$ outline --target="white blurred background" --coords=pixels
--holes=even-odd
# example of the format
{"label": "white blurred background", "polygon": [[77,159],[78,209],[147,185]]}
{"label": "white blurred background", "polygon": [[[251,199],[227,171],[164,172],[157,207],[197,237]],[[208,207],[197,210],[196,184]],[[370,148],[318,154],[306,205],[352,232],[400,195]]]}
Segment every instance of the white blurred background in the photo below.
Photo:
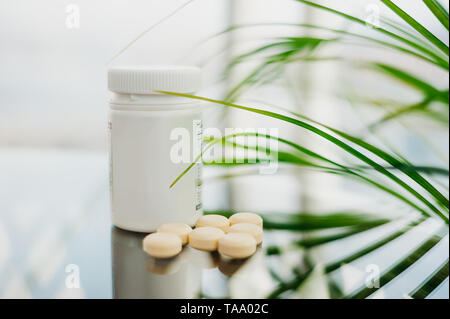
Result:
{"label": "white blurred background", "polygon": [[[141,33],[162,18],[168,15],[186,2],[175,0],[111,0],[81,1],[47,0],[38,1],[22,0],[0,0],[0,147],[57,147],[105,150],[105,144],[108,92],[106,88],[106,72],[110,59]],[[168,64],[191,63],[205,65],[205,87],[211,88],[220,77],[220,71],[231,55],[248,48],[258,39],[293,31],[284,29],[265,27],[223,36],[194,50],[196,44],[221,31],[231,24],[267,22],[312,22],[340,26],[347,25],[343,20],[289,0],[195,0],[173,16],[149,32],[110,64]],[[396,1],[432,30],[443,32],[437,21],[426,11],[420,1],[404,1]],[[308,78],[321,86],[328,87],[337,81],[336,68],[318,68],[319,74]],[[353,1],[353,14],[364,17],[367,5],[374,1]],[[339,9],[350,9],[349,1],[323,1]],[[70,17],[79,13],[79,24],[70,28]],[[442,33],[444,40],[448,42],[448,34]],[[357,55],[355,47],[348,50]],[[385,13],[386,9],[380,6],[381,13]]]}
{"label": "white blurred background", "polygon": [[[107,63],[122,48],[144,30],[179,7],[184,1],[139,0],[133,1],[63,1],[55,0],[33,1],[22,0],[16,1],[1,0],[0,5],[0,37],[2,45],[0,56],[0,146],[19,147],[54,147],[100,149],[105,150],[105,139],[109,93],[106,84]],[[177,64],[195,43],[223,29],[228,18],[228,5],[226,1],[215,1],[201,0],[193,3],[145,36],[114,62],[129,64]],[[69,27],[65,24],[76,13],[79,8],[79,26]]]}

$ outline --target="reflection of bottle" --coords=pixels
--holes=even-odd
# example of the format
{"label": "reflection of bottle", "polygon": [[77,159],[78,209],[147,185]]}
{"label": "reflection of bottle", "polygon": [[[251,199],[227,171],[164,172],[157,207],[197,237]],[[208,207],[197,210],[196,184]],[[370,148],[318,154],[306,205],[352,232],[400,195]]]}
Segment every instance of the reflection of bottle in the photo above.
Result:
{"label": "reflection of bottle", "polygon": [[181,254],[174,258],[161,260],[150,257],[142,250],[142,239],[146,236],[143,234],[126,231],[113,227],[111,231],[112,264],[113,280],[113,298],[195,298],[199,295],[201,286],[201,268],[187,261],[186,255],[188,251],[186,246],[183,250]]}
{"label": "reflection of bottle", "polygon": [[193,93],[200,88],[200,72],[199,68],[178,66],[142,67],[113,67],[108,72],[108,87],[114,94],[110,102],[109,122],[110,150],[110,168],[112,219],[114,225],[126,230],[145,232],[155,231],[160,224],[171,222],[182,222],[193,226],[202,211],[200,192],[200,161],[180,179],[174,187],[170,188],[171,183],[196,159],[196,155],[200,153],[202,139],[201,130],[202,104],[192,99],[160,93],[156,91],[169,91],[177,93]]}

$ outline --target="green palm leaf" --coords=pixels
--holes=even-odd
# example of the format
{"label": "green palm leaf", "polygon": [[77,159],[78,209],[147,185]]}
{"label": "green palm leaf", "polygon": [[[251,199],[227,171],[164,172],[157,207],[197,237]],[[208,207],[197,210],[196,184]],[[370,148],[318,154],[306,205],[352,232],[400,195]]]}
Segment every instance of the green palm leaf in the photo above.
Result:
{"label": "green palm leaf", "polygon": [[[372,36],[355,33],[344,30],[309,24],[278,23],[256,23],[252,24],[234,25],[210,37],[213,38],[225,33],[230,32],[244,28],[262,26],[286,26],[327,31],[336,35],[339,35],[351,38],[363,40],[377,44],[390,49],[416,57],[425,61],[436,65],[447,70],[449,67],[449,63],[447,59],[439,53],[433,52],[438,57],[436,60],[419,53],[415,50],[410,49],[404,46],[395,44],[395,43],[382,40]],[[275,47],[279,44],[275,43],[273,44],[268,44],[260,47],[240,56],[239,56],[229,63],[229,67],[232,67],[246,58],[261,52],[271,47]],[[425,44],[424,47],[431,51],[435,48],[429,47]]]}
{"label": "green palm leaf", "polygon": [[[253,135],[270,139],[275,139],[279,142],[287,145],[302,153],[311,157],[312,158],[331,164],[336,167],[326,167],[309,162],[304,160],[296,164],[307,165],[324,170],[329,173],[344,174],[366,182],[380,190],[381,190],[397,198],[421,213],[425,216],[429,217],[430,216],[427,212],[399,193],[392,189],[378,182],[373,179],[362,174],[360,169],[352,169],[352,168],[338,163],[332,160],[318,154],[295,143],[279,137],[273,137],[269,135],[262,135],[255,133],[244,133],[240,134],[235,134],[230,136],[226,136],[211,143],[214,143],[238,136],[251,136]],[[189,166],[180,176],[184,175],[192,166]],[[196,161],[200,159],[200,155]],[[407,169],[404,166],[403,169]]]}
{"label": "green palm leaf", "polygon": [[[443,61],[440,56],[434,53],[433,51],[426,48],[415,42],[401,36],[383,28],[375,26],[370,26],[375,30],[393,39],[403,43],[423,53],[442,65],[448,69],[448,61]],[[367,25],[366,21],[364,21],[358,18],[337,10],[332,9],[318,4],[316,3],[304,0],[295,0],[313,7],[333,13],[355,23],[363,25]],[[443,52],[448,56],[448,47],[447,52]]]}
{"label": "green palm leaf", "polygon": [[449,47],[428,30],[422,25],[404,11],[396,5],[390,0],[380,0],[403,20],[407,23],[423,36],[427,39],[443,52],[444,54],[449,55]]}
{"label": "green palm leaf", "polygon": [[441,4],[436,0],[423,0],[424,2],[430,10],[446,29],[449,30],[449,14]]}
{"label": "green palm leaf", "polygon": [[[381,165],[366,156],[346,143],[318,128],[303,121],[277,113],[243,106],[223,101],[186,94],[164,91],[157,91],[169,95],[182,96],[188,98],[200,100],[213,103],[220,104],[270,117],[290,123],[303,128],[317,135],[334,144],[358,159],[373,167],[377,171],[384,175],[399,185],[423,203],[437,215],[448,223],[448,217],[444,214],[434,205],[414,189],[398,177],[387,170]],[[392,165],[397,167],[400,162],[385,152],[361,140],[338,130],[327,127],[329,129],[348,140],[361,146],[370,151],[379,157],[387,161]],[[448,206],[448,200],[431,185],[418,174],[407,171],[403,172],[412,178],[425,189],[431,191],[432,195],[439,198],[443,198],[442,202]],[[186,171],[185,171],[170,185],[173,186]],[[192,164],[187,168],[189,169],[194,165]]]}
{"label": "green palm leaf", "polygon": [[[410,254],[407,258],[402,260],[396,265],[387,273],[380,277],[380,285],[382,286],[394,279],[411,265],[422,257],[439,242],[442,238],[442,236],[433,236],[423,244],[416,248],[414,252]],[[365,298],[372,294],[374,290],[366,287],[346,297],[352,299],[360,299]]]}
{"label": "green palm leaf", "polygon": [[[293,214],[289,214],[276,212],[272,213],[266,213],[260,214],[263,219],[265,229],[291,230],[300,231],[309,231],[345,227],[352,227],[380,225],[391,221],[387,218],[380,218],[373,214],[363,213],[350,212],[336,212],[324,214],[320,214],[308,212],[301,212]],[[228,217],[237,212],[234,211],[228,211],[221,210],[217,211],[207,211],[203,214],[216,214]]]}
{"label": "green palm leaf", "polygon": [[382,23],[389,27],[391,29],[397,31],[402,34],[408,37],[410,40],[415,42],[431,51],[445,59],[445,54],[442,54],[441,51],[436,48],[425,39],[413,29],[408,27],[408,25],[404,25],[398,22],[391,19],[385,17],[381,17],[380,19]]}
{"label": "green palm leaf", "polygon": [[[229,138],[233,138],[235,135],[225,136],[225,140],[221,138],[217,138],[213,139],[205,138],[205,142],[209,143],[212,142],[216,143],[219,142],[226,146],[252,150],[260,152],[263,154],[272,154],[271,157],[276,159],[280,162],[305,166],[331,171],[335,168],[314,163],[305,157],[300,157],[299,153],[294,154],[293,152],[280,151],[264,147],[260,145],[256,146],[247,145],[228,141]],[[204,162],[203,165],[210,165],[229,166],[245,164],[259,164],[267,162],[267,160],[262,160],[257,156],[253,158],[245,157],[238,160],[235,158],[221,158],[218,160],[214,160],[211,162]],[[334,162],[307,149],[293,142],[268,135],[263,135],[255,133],[242,133],[241,136],[255,136],[275,139],[279,142],[291,146],[300,151],[317,159],[324,160],[330,163],[334,164]],[[416,166],[409,163],[405,163],[402,169],[424,173],[430,175],[439,175],[448,176],[450,172],[448,169],[440,167],[430,166]],[[373,170],[373,167],[361,165],[351,166],[345,166],[336,163],[337,166],[346,168],[338,171],[344,172],[345,170],[360,171]],[[397,170],[398,168],[391,166],[384,166],[385,169],[392,170]]]}
{"label": "green palm leaf", "polygon": [[423,92],[428,98],[439,101],[445,103],[448,107],[449,99],[449,94],[448,90],[442,91],[436,88],[427,82],[410,73],[393,66],[382,63],[373,63],[372,66],[381,71],[386,73],[391,76]]}

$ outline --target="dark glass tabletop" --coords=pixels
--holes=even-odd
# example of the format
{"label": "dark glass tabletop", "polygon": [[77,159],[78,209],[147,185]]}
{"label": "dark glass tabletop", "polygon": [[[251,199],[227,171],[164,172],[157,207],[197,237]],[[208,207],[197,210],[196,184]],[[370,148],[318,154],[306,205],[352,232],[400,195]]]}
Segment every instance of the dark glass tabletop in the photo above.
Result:
{"label": "dark glass tabletop", "polygon": [[0,204],[0,298],[170,298],[229,297],[229,279],[240,269],[246,272],[262,263],[262,250],[261,246],[252,258],[242,260],[230,260],[213,253],[196,250],[186,246],[178,256],[170,259],[153,259],[142,250],[142,238],[147,234],[125,231],[111,225],[108,186],[107,158],[105,154],[73,151],[48,151],[20,150],[3,153],[0,162],[1,170],[8,173],[1,176],[0,191],[3,195]]}
{"label": "dark glass tabletop", "polygon": [[[245,196],[249,201],[240,206],[243,211],[255,206],[254,212],[263,212],[266,226],[263,243],[252,257],[244,260],[232,260],[214,253],[203,252],[186,246],[178,256],[170,259],[153,259],[142,250],[142,239],[145,234],[121,230],[111,225],[110,212],[107,156],[103,153],[82,151],[24,150],[0,150],[0,294],[0,298],[257,298],[273,297],[294,298],[328,298],[345,296],[379,298],[401,298],[413,294],[436,298],[448,298],[448,236],[448,226],[434,219],[424,219],[419,215],[398,207],[386,206],[393,218],[388,220],[371,220],[362,228],[340,227],[356,219],[335,215],[332,219],[319,216],[311,222],[311,216],[291,213],[300,211],[298,193],[290,180],[286,189],[279,186],[283,184],[258,180],[235,183],[234,206],[245,189],[250,191]],[[376,196],[367,196],[371,199],[352,196],[351,185],[345,185],[346,195],[335,188],[327,197],[335,196],[333,200],[319,201],[323,211],[340,210],[342,202],[357,205],[357,199],[365,207],[376,207],[379,213],[385,208]],[[209,183],[206,177],[203,192],[205,210],[219,210],[229,204],[229,189],[216,183]],[[274,207],[284,211],[286,215],[264,213],[265,209],[270,212]],[[383,287],[376,286],[380,276]]]}

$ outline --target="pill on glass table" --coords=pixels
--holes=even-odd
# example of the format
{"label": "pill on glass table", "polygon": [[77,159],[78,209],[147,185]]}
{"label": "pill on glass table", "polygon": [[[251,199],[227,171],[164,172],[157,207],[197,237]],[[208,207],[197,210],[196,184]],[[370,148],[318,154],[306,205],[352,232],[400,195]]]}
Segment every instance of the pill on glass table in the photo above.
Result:
{"label": "pill on glass table", "polygon": [[182,244],[183,245],[187,244],[188,240],[188,236],[192,229],[190,226],[184,223],[179,223],[173,222],[175,223],[168,223],[160,225],[157,229],[157,233],[158,232],[172,233],[180,237]]}
{"label": "pill on glass table", "polygon": [[249,223],[257,225],[262,227],[263,223],[263,219],[258,215],[254,213],[244,212],[240,212],[242,213],[237,213],[232,215],[229,220],[231,225],[242,223]]}
{"label": "pill on glass table", "polygon": [[254,237],[258,245],[262,242],[263,236],[263,232],[262,227],[259,226],[254,224],[248,223],[237,223],[239,224],[235,224],[230,227],[228,233],[246,233]]}
{"label": "pill on glass table", "polygon": [[225,217],[220,215],[212,214],[210,215],[205,215],[200,217],[197,221],[196,226],[197,228],[202,227],[213,227],[218,228],[225,232],[227,232],[229,227],[229,222],[228,218]]}
{"label": "pill on glass table", "polygon": [[144,238],[143,243],[143,250],[151,256],[158,258],[169,258],[174,256],[180,253],[182,249],[182,242],[179,236],[172,233],[157,232],[148,235]]}
{"label": "pill on glass table", "polygon": [[218,228],[205,226],[206,227],[195,228],[189,235],[189,243],[191,247],[201,250],[209,251],[213,251],[217,250],[218,244],[218,240],[226,234],[222,230]]}
{"label": "pill on glass table", "polygon": [[245,258],[249,257],[255,253],[257,243],[253,236],[246,233],[229,233],[219,239],[218,250],[220,254],[233,258]]}

